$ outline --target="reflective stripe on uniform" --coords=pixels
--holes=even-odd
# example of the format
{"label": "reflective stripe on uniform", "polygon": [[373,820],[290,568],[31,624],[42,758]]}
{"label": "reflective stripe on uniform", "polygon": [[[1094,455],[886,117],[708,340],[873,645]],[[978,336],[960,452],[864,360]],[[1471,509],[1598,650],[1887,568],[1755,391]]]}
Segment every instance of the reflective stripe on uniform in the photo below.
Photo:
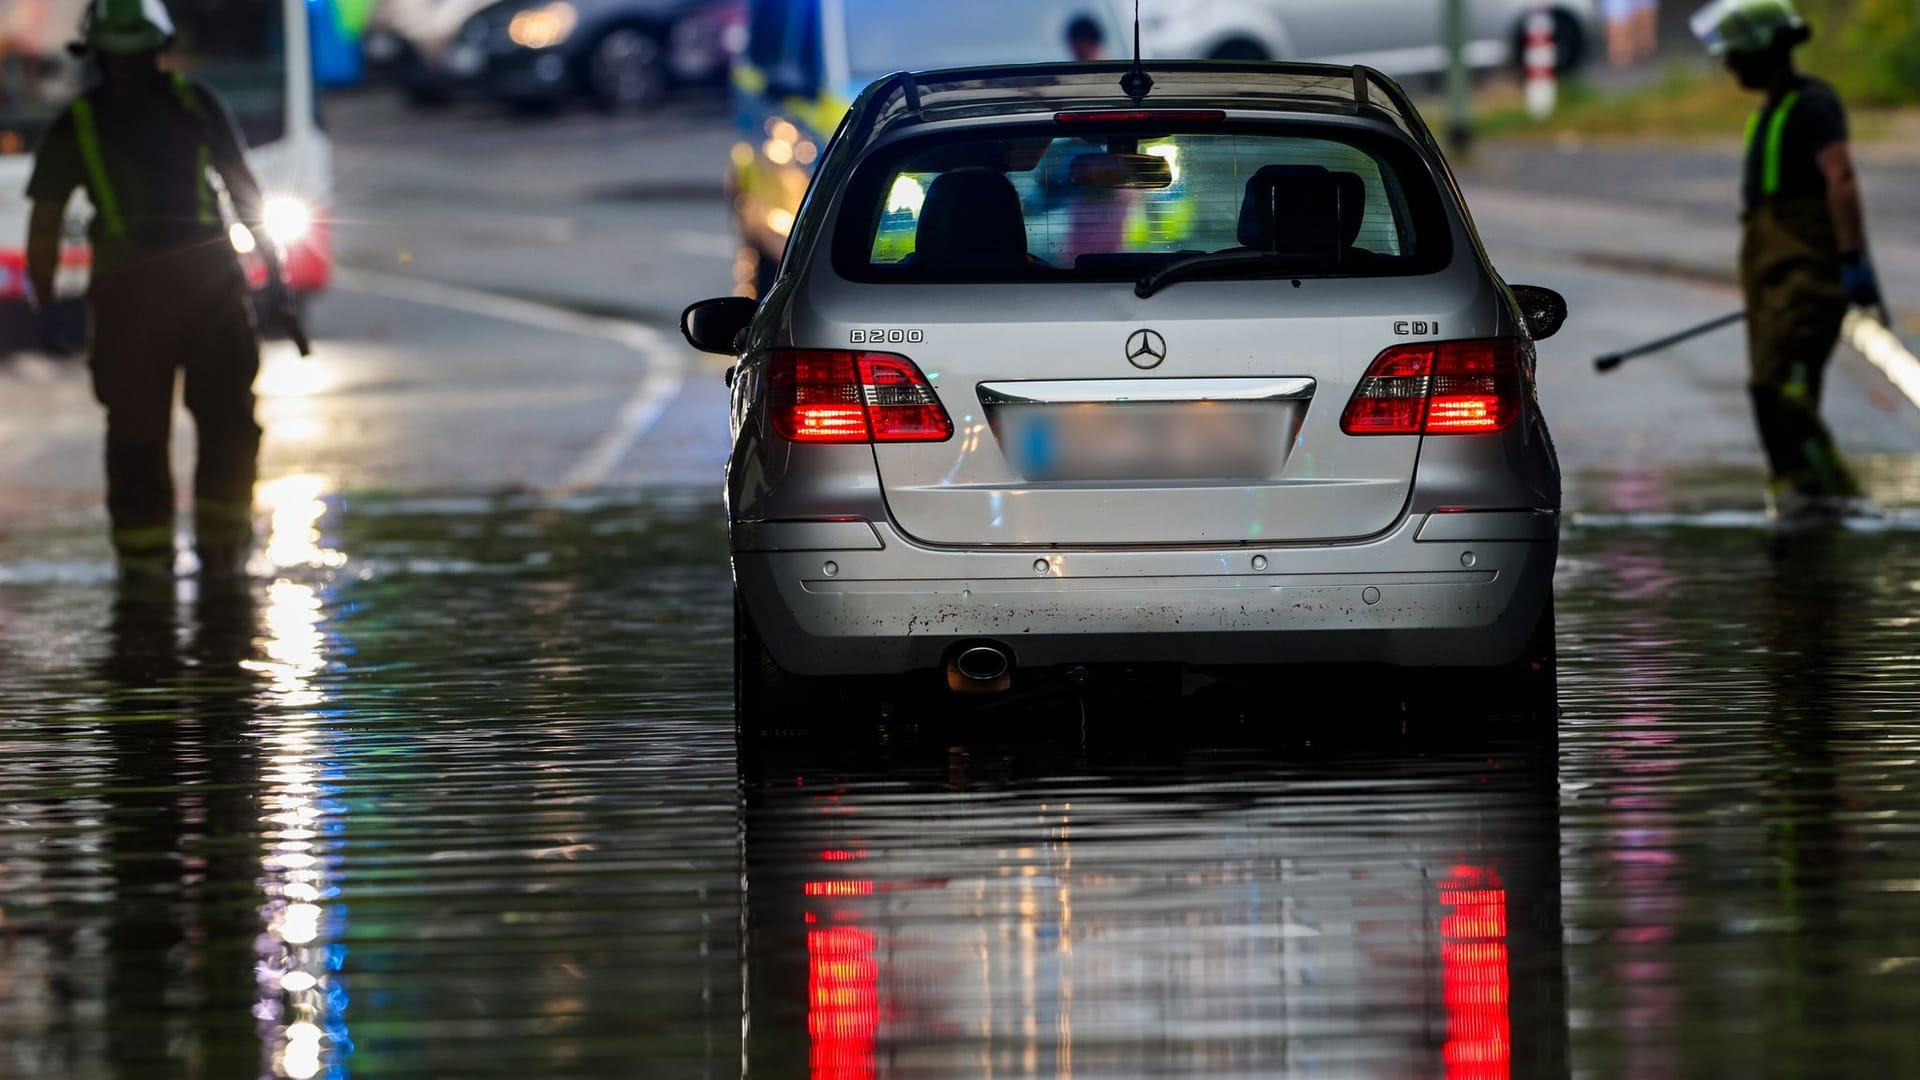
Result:
{"label": "reflective stripe on uniform", "polygon": [[173,550],[174,532],[171,525],[114,528],[111,537],[115,549],[122,553],[146,553],[169,552]]}
{"label": "reflective stripe on uniform", "polygon": [[92,195],[106,236],[121,240],[126,234],[125,220],[121,213],[116,195],[106,170],[92,104],[83,96],[73,102],[71,109],[74,118],[76,142],[92,183]]}
{"label": "reflective stripe on uniform", "polygon": [[246,524],[250,526],[252,519],[252,500],[228,500],[202,497],[194,501],[194,513],[197,520]]}
{"label": "reflective stripe on uniform", "polygon": [[1804,401],[1809,397],[1809,372],[1806,363],[1795,363],[1791,369],[1788,380],[1781,388],[1781,396],[1787,400]]}
{"label": "reflective stripe on uniform", "polygon": [[[1767,120],[1763,152],[1761,189],[1763,197],[1770,198],[1778,194],[1781,185],[1784,138],[1787,123],[1800,95],[1798,90],[1787,93],[1775,106]],[[1762,111],[1756,111],[1749,119],[1746,131],[1746,144],[1750,154],[1755,140],[1761,133]]]}

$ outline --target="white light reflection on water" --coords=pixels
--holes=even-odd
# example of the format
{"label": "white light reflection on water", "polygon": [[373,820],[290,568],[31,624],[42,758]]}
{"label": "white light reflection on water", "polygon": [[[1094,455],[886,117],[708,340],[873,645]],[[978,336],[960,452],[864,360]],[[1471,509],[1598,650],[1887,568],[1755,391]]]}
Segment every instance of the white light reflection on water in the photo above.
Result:
{"label": "white light reflection on water", "polygon": [[[340,953],[328,942],[329,902],[337,892],[329,882],[330,867],[321,846],[329,815],[324,799],[328,768],[327,694],[315,681],[327,664],[328,640],[324,599],[316,585],[281,578],[268,587],[261,657],[246,665],[266,679],[266,706],[261,714],[265,758],[261,889],[267,899],[260,909],[266,932],[260,936],[256,966],[259,995],[254,1010],[274,1075],[300,1080],[344,1074],[338,1063],[348,1050],[342,988],[336,983]],[[324,478],[299,474],[261,486],[261,496],[273,514],[265,552],[276,568],[342,566],[345,556],[320,546],[318,522],[326,507],[319,497],[327,488]]]}
{"label": "white light reflection on water", "polygon": [[291,568],[337,569],[347,564],[345,553],[324,547],[318,523],[328,507],[321,497],[328,488],[327,479],[315,474],[293,474],[259,485],[256,498],[267,506],[270,514],[270,529],[264,555],[271,565],[268,573]]}

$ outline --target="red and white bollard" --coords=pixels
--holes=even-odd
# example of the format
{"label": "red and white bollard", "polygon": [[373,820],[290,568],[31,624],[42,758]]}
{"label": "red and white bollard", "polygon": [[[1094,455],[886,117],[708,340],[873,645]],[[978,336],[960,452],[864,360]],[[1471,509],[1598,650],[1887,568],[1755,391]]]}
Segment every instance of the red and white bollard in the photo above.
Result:
{"label": "red and white bollard", "polygon": [[1551,115],[1557,105],[1557,83],[1558,47],[1555,40],[1553,15],[1544,7],[1535,7],[1528,15],[1525,25],[1525,43],[1523,53],[1526,104],[1529,114],[1536,120],[1545,120]]}

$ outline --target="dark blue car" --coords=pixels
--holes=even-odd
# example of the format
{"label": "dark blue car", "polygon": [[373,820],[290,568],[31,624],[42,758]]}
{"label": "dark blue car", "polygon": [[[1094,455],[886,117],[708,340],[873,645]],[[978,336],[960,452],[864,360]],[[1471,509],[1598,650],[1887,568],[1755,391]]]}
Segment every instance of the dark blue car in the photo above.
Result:
{"label": "dark blue car", "polygon": [[740,0],[507,0],[478,12],[462,27],[459,45],[471,59],[474,83],[491,96],[521,104],[543,104],[585,95],[612,112],[633,112],[656,106],[675,85],[724,77],[732,45],[742,20]]}

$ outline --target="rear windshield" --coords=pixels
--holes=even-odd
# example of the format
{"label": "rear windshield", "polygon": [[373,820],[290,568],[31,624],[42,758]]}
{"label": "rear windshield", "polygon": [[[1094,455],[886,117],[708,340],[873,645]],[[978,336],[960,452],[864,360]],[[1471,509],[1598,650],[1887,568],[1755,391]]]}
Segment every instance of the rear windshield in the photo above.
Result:
{"label": "rear windshield", "polygon": [[1131,280],[1192,255],[1241,253],[1198,271],[1194,277],[1286,277],[1399,276],[1433,272],[1447,264],[1450,234],[1434,185],[1414,153],[1394,140],[1326,128],[1148,131],[1123,127],[1085,130],[1077,125],[944,134],[901,144],[870,157],[850,185],[835,243],[835,266],[844,278],[870,282]]}

